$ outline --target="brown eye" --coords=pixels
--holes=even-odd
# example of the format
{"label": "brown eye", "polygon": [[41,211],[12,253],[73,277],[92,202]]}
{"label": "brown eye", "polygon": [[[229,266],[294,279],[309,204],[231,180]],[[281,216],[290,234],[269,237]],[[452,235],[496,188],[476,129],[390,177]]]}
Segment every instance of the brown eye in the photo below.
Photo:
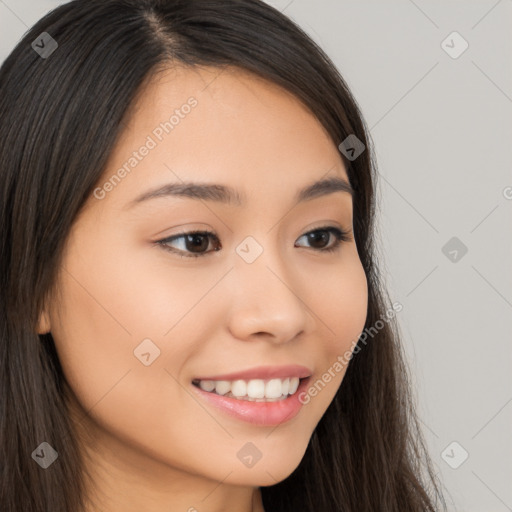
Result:
{"label": "brown eye", "polygon": [[[206,251],[210,245],[211,238],[216,241],[217,245],[214,251],[218,251],[220,248],[220,244],[218,238],[214,233],[206,231],[196,231],[192,232],[178,234],[156,242],[164,247],[163,248],[179,254],[183,257],[195,257],[207,254],[213,251]],[[170,243],[178,241],[181,243],[177,244],[182,247],[176,248],[171,246]]]}
{"label": "brown eye", "polygon": [[[337,250],[343,241],[349,241],[350,239],[348,232],[333,226],[325,226],[327,227],[318,228],[302,235],[301,238],[306,237],[312,248],[320,252],[331,252]],[[329,247],[329,242],[331,239],[331,234],[334,240],[332,244]]]}

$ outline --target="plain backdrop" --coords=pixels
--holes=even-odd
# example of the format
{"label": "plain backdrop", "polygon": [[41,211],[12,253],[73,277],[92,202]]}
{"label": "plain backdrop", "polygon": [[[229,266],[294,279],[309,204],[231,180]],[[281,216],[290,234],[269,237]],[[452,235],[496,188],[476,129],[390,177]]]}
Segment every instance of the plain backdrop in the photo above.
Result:
{"label": "plain backdrop", "polygon": [[[436,467],[449,492],[450,512],[512,512],[512,290],[512,0],[398,0],[394,1],[342,0],[268,0],[294,20],[331,56],[359,103],[375,145],[379,173],[378,194],[380,262],[388,284],[391,300],[401,302],[403,310],[397,315],[428,445]],[[64,2],[45,0],[0,0],[0,62],[4,59],[27,30],[49,10]]]}

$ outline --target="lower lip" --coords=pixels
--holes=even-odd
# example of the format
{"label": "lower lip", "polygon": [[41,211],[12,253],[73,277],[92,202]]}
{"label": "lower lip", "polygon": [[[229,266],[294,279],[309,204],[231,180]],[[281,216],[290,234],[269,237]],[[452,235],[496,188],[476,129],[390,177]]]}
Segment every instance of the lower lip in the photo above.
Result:
{"label": "lower lip", "polygon": [[297,415],[303,405],[299,399],[300,393],[305,390],[311,377],[309,377],[300,381],[297,391],[293,394],[282,400],[271,402],[259,402],[244,400],[227,397],[211,392],[207,392],[192,384],[193,389],[202,398],[231,416],[249,423],[262,426],[275,426],[287,422]]}

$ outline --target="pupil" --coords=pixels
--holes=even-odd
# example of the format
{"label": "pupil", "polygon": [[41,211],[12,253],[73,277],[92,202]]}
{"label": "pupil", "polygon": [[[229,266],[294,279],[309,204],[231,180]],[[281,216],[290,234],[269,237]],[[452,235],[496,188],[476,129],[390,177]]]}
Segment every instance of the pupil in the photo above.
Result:
{"label": "pupil", "polygon": [[[195,245],[191,248],[198,248],[197,244],[198,240],[199,239],[203,241],[203,244],[199,243],[199,249],[204,248],[202,249],[207,249],[208,245],[208,239],[202,235],[200,234],[194,234],[192,235],[188,235],[188,241],[193,241],[191,242]],[[189,245],[186,249],[190,249]]]}
{"label": "pupil", "polygon": [[313,242],[312,246],[313,245],[320,239],[321,242],[322,240],[327,243],[329,235],[326,231],[322,231],[320,232],[312,233],[309,235],[311,239],[309,243]]}

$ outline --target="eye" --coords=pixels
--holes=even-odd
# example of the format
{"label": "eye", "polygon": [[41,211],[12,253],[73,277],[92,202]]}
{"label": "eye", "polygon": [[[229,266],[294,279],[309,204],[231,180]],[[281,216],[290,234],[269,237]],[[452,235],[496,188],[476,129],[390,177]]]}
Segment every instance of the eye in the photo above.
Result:
{"label": "eye", "polygon": [[[165,249],[178,254],[182,257],[198,257],[212,251],[201,251],[204,249],[208,249],[210,240],[213,238],[217,243],[217,247],[213,250],[218,251],[221,247],[218,237],[214,233],[207,231],[191,231],[163,239],[155,242],[160,245]],[[181,248],[176,249],[168,244],[176,241],[180,241]],[[190,255],[185,253],[190,250]]]}
{"label": "eye", "polygon": [[[218,238],[215,233],[207,231],[190,231],[192,232],[181,233],[155,242],[156,244],[161,245],[164,249],[177,254],[181,257],[196,257],[206,255],[212,252],[216,252],[222,247]],[[333,226],[324,226],[326,227],[317,228],[302,235],[298,240],[302,238],[306,238],[309,244],[313,244],[312,249],[317,252],[333,252],[340,248],[342,242],[352,240],[349,232]],[[214,240],[216,247],[212,250],[207,250],[210,245],[210,240]],[[178,248],[171,246],[171,243],[178,243]]]}
{"label": "eye", "polygon": [[[348,231],[332,226],[325,226],[323,227],[317,228],[303,235],[298,239],[306,237],[309,243],[312,243],[314,249],[320,252],[333,252],[339,249],[342,242],[347,242],[351,240],[351,238]],[[333,240],[333,244],[329,245],[329,240]]]}

